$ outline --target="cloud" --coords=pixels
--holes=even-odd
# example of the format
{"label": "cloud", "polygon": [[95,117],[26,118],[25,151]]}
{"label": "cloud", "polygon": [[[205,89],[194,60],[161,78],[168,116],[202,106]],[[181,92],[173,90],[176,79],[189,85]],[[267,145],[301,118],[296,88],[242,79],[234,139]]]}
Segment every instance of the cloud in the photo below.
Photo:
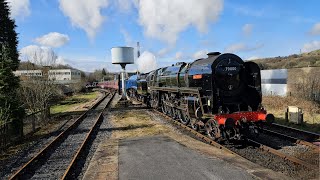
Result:
{"label": "cloud", "polygon": [[167,47],[160,49],[157,53],[157,57],[164,57],[171,51],[173,47]]}
{"label": "cloud", "polygon": [[157,67],[157,62],[155,57],[152,53],[148,51],[144,51],[141,55],[136,61],[137,66],[139,71],[145,73],[151,71],[151,70],[155,70]]}
{"label": "cloud", "polygon": [[302,52],[308,52],[313,51],[319,49],[320,49],[320,41],[311,41],[313,42],[306,43],[303,45]]}
{"label": "cloud", "polygon": [[320,22],[318,23],[316,23],[310,31],[309,34],[314,35],[320,35]]}
{"label": "cloud", "polygon": [[249,60],[253,60],[260,59],[260,57],[256,56],[252,56],[246,59]]}
{"label": "cloud", "polygon": [[136,4],[137,3],[136,0],[118,0],[117,3],[117,5],[120,11],[123,12],[130,12],[132,9]]}
{"label": "cloud", "polygon": [[68,35],[57,33],[59,32],[51,32],[47,34],[37,38],[36,37],[35,42],[43,46],[55,47],[54,48],[63,46],[65,44],[70,40],[68,36]]}
{"label": "cloud", "polygon": [[235,43],[237,44],[233,44],[227,47],[224,51],[224,52],[231,53],[239,52],[250,51],[256,50],[261,48],[265,45],[261,43],[259,43],[253,46],[249,46],[243,43]]}
{"label": "cloud", "polygon": [[124,38],[125,42],[127,46],[135,46],[135,42],[133,40],[131,36],[128,32],[129,31],[124,30],[126,29],[121,28],[120,31],[122,34]]}
{"label": "cloud", "polygon": [[178,37],[179,33],[191,26],[195,26],[198,30],[198,31],[202,33],[207,31],[207,27],[210,22],[216,22],[223,8],[223,0],[176,0],[175,1],[169,0],[154,1],[146,0],[140,0],[137,6],[139,13],[139,22],[144,28],[144,32],[146,36],[160,40],[170,44],[175,44]]}
{"label": "cloud", "polygon": [[[34,45],[30,45],[25,47],[20,50],[20,59],[23,61],[29,61],[38,65],[45,66],[51,66],[55,64],[56,64],[57,57],[58,58],[56,53],[54,52],[52,48],[46,47],[42,47]],[[60,59],[59,61],[61,61]]]}
{"label": "cloud", "polygon": [[55,63],[56,64],[66,65],[69,64],[68,60],[67,60],[63,57],[62,56],[58,56]]}
{"label": "cloud", "polygon": [[181,52],[177,52],[175,55],[175,59],[177,60],[181,60],[183,57],[183,53]]}
{"label": "cloud", "polygon": [[252,34],[253,26],[252,24],[246,24],[242,27],[242,31],[245,36],[250,36]]}
{"label": "cloud", "polygon": [[228,3],[228,6],[234,10],[237,14],[246,15],[244,16],[260,17],[264,16],[267,12],[265,9],[254,9],[247,6],[245,6],[238,4],[234,4]]}
{"label": "cloud", "polygon": [[26,17],[30,15],[31,13],[30,8],[30,4],[29,0],[7,0],[9,6],[11,11],[11,17],[13,18],[22,17]]}
{"label": "cloud", "polygon": [[315,19],[306,17],[298,16],[294,16],[288,20],[292,21],[290,22],[297,23],[315,23]]}
{"label": "cloud", "polygon": [[64,14],[65,16],[69,17],[72,24],[72,25],[80,28],[86,31],[87,34],[90,39],[93,39],[101,26],[106,17],[102,16],[101,12],[101,9],[108,7],[110,1],[106,0],[89,0],[91,1],[85,0],[59,0],[60,4],[60,9]]}
{"label": "cloud", "polygon": [[192,57],[195,59],[203,58],[207,57],[207,55],[208,51],[206,50],[201,50],[196,52],[195,52]]}

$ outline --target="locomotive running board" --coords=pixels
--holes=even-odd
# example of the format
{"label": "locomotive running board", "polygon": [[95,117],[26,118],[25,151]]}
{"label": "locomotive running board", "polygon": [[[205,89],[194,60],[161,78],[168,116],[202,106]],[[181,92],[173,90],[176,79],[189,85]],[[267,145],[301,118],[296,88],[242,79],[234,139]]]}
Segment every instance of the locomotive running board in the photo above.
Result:
{"label": "locomotive running board", "polygon": [[167,87],[156,87],[152,86],[151,88],[150,86],[150,90],[166,91],[173,92],[187,93],[190,94],[198,94],[199,92],[200,89],[201,91],[201,88],[181,88],[177,87],[173,88]]}
{"label": "locomotive running board", "polygon": [[[177,87],[173,88],[167,87],[156,87],[152,86],[151,88],[150,86],[150,90],[166,91],[170,92],[183,93],[188,94],[192,94],[198,96],[199,99],[201,99],[200,93],[199,91],[203,88],[183,88]],[[202,114],[206,114],[204,112],[202,101],[201,100],[199,101]]]}

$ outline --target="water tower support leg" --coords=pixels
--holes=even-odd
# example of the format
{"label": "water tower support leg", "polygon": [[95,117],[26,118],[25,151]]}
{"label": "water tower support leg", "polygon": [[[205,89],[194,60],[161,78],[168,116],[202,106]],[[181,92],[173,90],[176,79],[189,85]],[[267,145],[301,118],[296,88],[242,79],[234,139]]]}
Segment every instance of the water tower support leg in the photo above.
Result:
{"label": "water tower support leg", "polygon": [[126,98],[125,83],[125,68],[122,68],[121,74],[122,86],[122,98],[120,98],[125,100],[128,98]]}

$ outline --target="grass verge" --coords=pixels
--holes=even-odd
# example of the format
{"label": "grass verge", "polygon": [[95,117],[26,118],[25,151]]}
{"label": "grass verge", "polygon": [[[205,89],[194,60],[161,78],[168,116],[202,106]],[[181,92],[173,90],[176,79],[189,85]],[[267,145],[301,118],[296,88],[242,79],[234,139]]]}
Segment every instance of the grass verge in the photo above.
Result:
{"label": "grass verge", "polygon": [[121,139],[126,138],[146,136],[162,134],[168,132],[168,128],[163,125],[152,120],[150,116],[146,113],[142,113],[138,111],[124,111],[120,112],[118,111],[114,113],[110,119],[112,119],[113,129],[114,131],[112,135],[114,139]]}
{"label": "grass verge", "polygon": [[[264,96],[263,99],[263,104],[269,113],[271,113],[275,115],[276,119],[276,123],[277,123],[301,129],[318,133],[320,133],[320,105],[314,102],[305,100],[301,98],[293,97],[270,96]],[[301,108],[302,108],[303,112],[304,119],[304,123],[300,125],[297,125],[286,121],[285,118],[285,113],[288,106],[297,106]]]}
{"label": "grass verge", "polygon": [[86,107],[89,102],[93,100],[98,98],[99,94],[99,92],[95,92],[97,91],[83,94],[78,94],[67,98],[55,105],[51,106],[50,111],[51,114],[54,114],[66,112],[83,110],[83,107]]}

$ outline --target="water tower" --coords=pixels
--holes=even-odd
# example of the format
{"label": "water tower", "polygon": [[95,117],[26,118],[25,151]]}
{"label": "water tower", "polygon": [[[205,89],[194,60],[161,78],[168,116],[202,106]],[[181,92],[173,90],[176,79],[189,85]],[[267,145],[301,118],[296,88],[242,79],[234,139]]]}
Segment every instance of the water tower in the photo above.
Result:
{"label": "water tower", "polygon": [[132,47],[115,47],[111,49],[112,60],[112,64],[120,64],[122,68],[121,74],[122,84],[122,99],[126,99],[125,84],[125,66],[128,64],[133,64],[134,62],[134,48]]}

